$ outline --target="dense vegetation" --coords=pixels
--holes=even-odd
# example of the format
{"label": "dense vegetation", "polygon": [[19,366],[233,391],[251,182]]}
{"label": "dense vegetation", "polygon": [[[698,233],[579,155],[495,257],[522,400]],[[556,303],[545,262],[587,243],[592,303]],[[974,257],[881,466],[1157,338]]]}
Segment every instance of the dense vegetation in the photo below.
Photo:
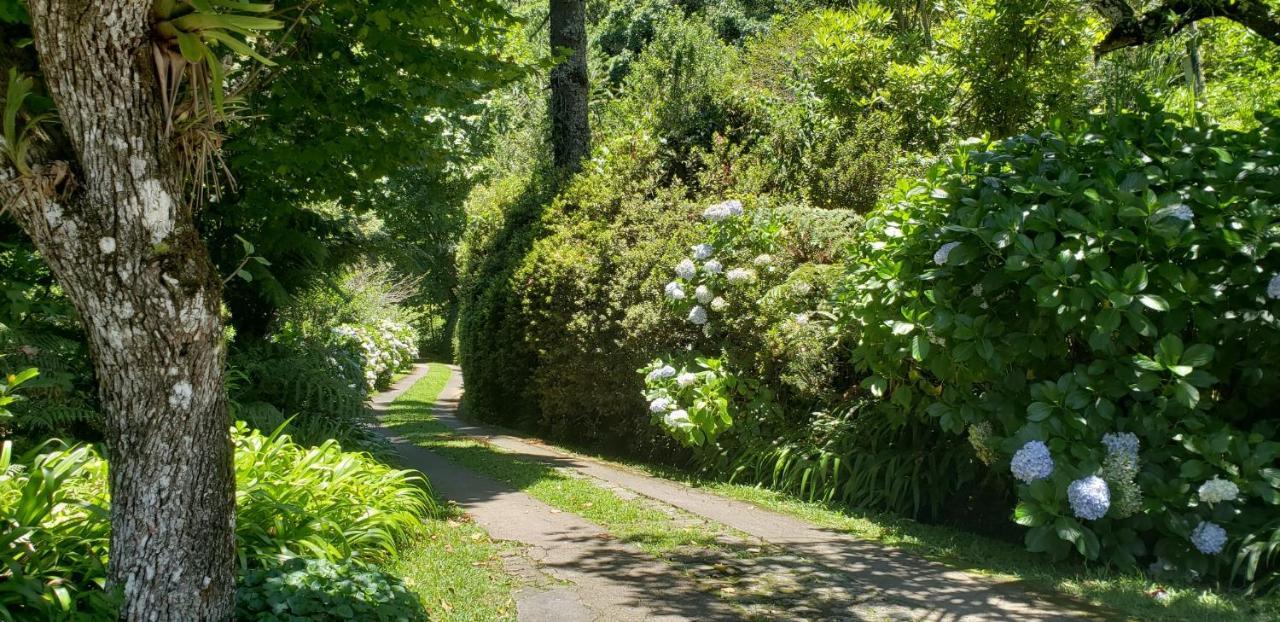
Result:
{"label": "dense vegetation", "polygon": [[[596,147],[583,173],[564,181],[548,169],[536,92],[519,85],[503,91],[489,114],[500,129],[484,185],[471,194],[461,252],[457,356],[468,376],[467,406],[475,416],[629,454],[684,461],[725,477],[768,485],[801,496],[961,523],[1024,539],[1031,550],[1147,569],[1168,580],[1211,579],[1266,590],[1275,585],[1280,443],[1274,416],[1276,260],[1277,122],[1276,47],[1233,23],[1212,21],[1155,43],[1092,58],[1107,23],[1076,2],[973,2],[917,3],[617,2],[596,4],[591,29]],[[1183,66],[1193,49],[1203,76]]]}
{"label": "dense vegetation", "polygon": [[[103,376],[161,383],[171,412],[201,394],[218,420],[224,463],[235,485],[234,615],[243,620],[426,619],[425,584],[494,609],[511,607],[490,582],[479,529],[436,540],[446,516],[421,475],[387,466],[386,446],[373,434],[367,400],[423,356],[454,356],[466,372],[466,414],[587,447],[803,499],[980,530],[1056,560],[1096,564],[1173,583],[1263,594],[1280,588],[1280,142],[1280,46],[1239,7],[1280,12],[1275,0],[1195,2],[1199,16],[1180,22],[1165,3],[1049,0],[586,0],[589,127],[567,141],[546,85],[580,69],[572,49],[550,49],[558,27],[547,2],[435,0],[156,1],[147,15],[147,76],[163,82],[164,148],[182,218],[180,235],[133,245],[132,257],[207,305],[215,381],[180,392],[168,374],[101,363],[123,340],[93,323],[148,314],[114,299],[109,314],[77,297],[38,223],[72,217],[73,201],[95,182],[77,159],[95,143],[64,120],[27,0],[0,3],[0,456],[0,619],[112,619],[128,604],[113,575],[112,475],[126,462]],[[528,481],[547,469],[472,460],[471,466],[553,500],[594,486],[557,475],[538,489]],[[663,513],[593,491],[589,520],[660,532]],[[126,255],[124,233],[85,245],[92,257]],[[411,397],[429,402],[446,378],[437,371]],[[181,340],[150,329],[137,338],[172,347]],[[109,280],[141,288],[142,271]],[[437,438],[438,453],[464,455]],[[57,210],[25,210],[39,198]]]}

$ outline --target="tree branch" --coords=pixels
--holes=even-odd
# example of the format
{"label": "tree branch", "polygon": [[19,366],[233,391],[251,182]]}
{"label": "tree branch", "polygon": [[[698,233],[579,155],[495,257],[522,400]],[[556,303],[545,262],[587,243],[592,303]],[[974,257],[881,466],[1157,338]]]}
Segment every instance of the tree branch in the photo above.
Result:
{"label": "tree branch", "polygon": [[1153,43],[1176,34],[1197,21],[1208,18],[1219,17],[1236,21],[1271,42],[1280,45],[1280,16],[1275,15],[1263,0],[1168,0],[1139,17],[1126,0],[1090,0],[1090,5],[1112,23],[1112,29],[1094,49],[1096,58],[1116,50]]}

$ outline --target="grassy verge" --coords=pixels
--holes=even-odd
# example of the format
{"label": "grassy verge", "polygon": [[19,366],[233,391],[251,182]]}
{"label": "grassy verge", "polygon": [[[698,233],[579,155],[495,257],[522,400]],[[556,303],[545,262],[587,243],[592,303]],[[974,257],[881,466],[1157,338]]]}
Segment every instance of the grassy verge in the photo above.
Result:
{"label": "grassy verge", "polygon": [[[513,621],[517,618],[513,595],[515,580],[503,573],[500,558],[504,545],[493,542],[481,528],[464,520],[453,511],[443,516],[425,522],[419,537],[413,545],[401,551],[398,559],[388,568],[389,572],[403,578],[407,586],[419,595],[432,621],[449,622],[482,622]],[[416,396],[404,395],[396,403],[425,400],[433,402],[447,380],[449,372],[445,366],[433,365],[426,377],[415,385]],[[430,413],[424,406],[404,407],[405,412],[420,410]]]}
{"label": "grassy verge", "polygon": [[730,483],[665,467],[622,460],[559,447],[567,453],[683,483],[702,490],[810,522],[818,526],[901,549],[973,573],[1022,582],[1038,591],[1068,595],[1112,610],[1127,619],[1241,622],[1280,620],[1280,597],[1250,598],[1237,593],[1218,591],[1202,586],[1175,585],[1154,582],[1138,572],[1127,573],[1074,561],[1055,562],[1044,556],[1028,552],[1019,545],[946,526],[925,524],[891,514],[866,512],[833,504],[806,502],[759,486]]}
{"label": "grassy verge", "polygon": [[[458,464],[513,486],[559,510],[576,514],[597,524],[621,540],[635,544],[650,554],[661,557],[683,546],[716,547],[716,536],[728,531],[724,527],[696,521],[689,515],[678,512],[670,514],[644,503],[622,497],[590,480],[568,474],[545,462],[523,458],[500,451],[485,444],[457,437],[445,426],[433,418],[428,407],[447,378],[447,369],[436,367],[390,407],[384,423],[399,435]],[[445,370],[444,377],[436,377],[435,369]]]}

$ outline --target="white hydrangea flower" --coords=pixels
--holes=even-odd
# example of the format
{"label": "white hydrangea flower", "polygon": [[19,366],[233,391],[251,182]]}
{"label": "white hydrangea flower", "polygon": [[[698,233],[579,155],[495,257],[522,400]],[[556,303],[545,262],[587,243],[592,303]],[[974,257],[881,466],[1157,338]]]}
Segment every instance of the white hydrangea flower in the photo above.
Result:
{"label": "white hydrangea flower", "polygon": [[1239,493],[1239,488],[1235,483],[1228,480],[1223,480],[1216,476],[1214,478],[1205,482],[1199,487],[1198,492],[1200,500],[1209,503],[1216,503],[1237,500]]}
{"label": "white hydrangea flower", "polygon": [[695,260],[702,261],[710,258],[714,252],[714,248],[709,244],[704,243],[695,245],[692,248],[693,257]]}
{"label": "white hydrangea flower", "polygon": [[941,266],[946,264],[950,254],[954,249],[960,245],[960,242],[950,242],[945,244],[936,251],[933,257],[934,264]]}
{"label": "white hydrangea flower", "polygon": [[650,402],[649,406],[651,413],[662,413],[671,409],[672,403],[670,399],[663,397],[659,397]]}
{"label": "white hydrangea flower", "polygon": [[664,418],[664,423],[669,427],[673,429],[686,431],[691,429],[695,426],[690,419],[687,411],[682,409],[670,412]]}
{"label": "white hydrangea flower", "polygon": [[675,268],[675,272],[678,277],[687,280],[694,278],[697,272],[697,268],[692,260],[686,258],[677,264]]}
{"label": "white hydrangea flower", "polygon": [[714,298],[714,294],[710,288],[705,285],[699,285],[695,291],[695,297],[699,303],[708,304]]}
{"label": "white hydrangea flower", "polygon": [[1277,274],[1269,281],[1266,292],[1268,298],[1275,300],[1280,299],[1280,274]]}
{"label": "white hydrangea flower", "polygon": [[700,304],[692,308],[689,313],[687,318],[690,323],[700,326],[707,324],[708,320],[707,312]]}
{"label": "white hydrangea flower", "polygon": [[718,312],[722,311],[727,308],[728,304],[722,297],[715,297],[710,303],[710,308],[714,311]]}
{"label": "white hydrangea flower", "polygon": [[753,265],[759,268],[763,268],[772,265],[774,258],[768,254],[760,254],[753,259]]}
{"label": "white hydrangea flower", "polygon": [[665,293],[666,297],[672,300],[681,300],[685,298],[686,294],[684,289],[680,283],[674,281],[669,283],[665,287]]}
{"label": "white hydrangea flower", "polygon": [[722,204],[717,204],[707,208],[703,213],[703,218],[712,222],[719,222],[731,216],[727,207]]}
{"label": "white hydrangea flower", "polygon": [[703,264],[703,269],[706,274],[720,274],[723,270],[723,266],[721,262],[712,258]]}
{"label": "white hydrangea flower", "polygon": [[755,272],[749,269],[739,268],[730,269],[725,275],[730,284],[742,284],[752,282],[756,277]]}
{"label": "white hydrangea flower", "polygon": [[684,372],[686,373],[679,374],[676,379],[677,384],[681,387],[687,387],[695,383],[698,377],[692,373]]}
{"label": "white hydrangea flower", "polygon": [[738,200],[734,199],[726,201],[722,204],[728,212],[730,216],[740,216],[744,214],[744,209],[742,203]]}

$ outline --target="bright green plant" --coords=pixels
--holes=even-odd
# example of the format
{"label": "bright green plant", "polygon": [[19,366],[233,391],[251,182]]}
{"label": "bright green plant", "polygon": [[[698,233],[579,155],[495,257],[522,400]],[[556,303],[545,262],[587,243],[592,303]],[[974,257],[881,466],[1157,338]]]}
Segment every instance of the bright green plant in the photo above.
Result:
{"label": "bright green plant", "polygon": [[1280,291],[1280,239],[1275,205],[1280,194],[1280,121],[1264,116],[1259,129],[1245,133],[1184,124],[1156,112],[1145,115],[1091,118],[1086,126],[991,142],[971,140],[917,183],[907,183],[869,219],[838,308],[838,327],[856,341],[852,361],[864,375],[861,391],[888,424],[925,420],[957,435],[970,430],[979,456],[991,456],[996,470],[1010,467],[1021,481],[1016,521],[1025,527],[1028,548],[1062,557],[1070,552],[1130,567],[1145,558],[1200,575],[1226,569],[1223,562],[1241,539],[1256,532],[1280,507],[1280,444],[1274,417],[1280,334],[1275,318]]}
{"label": "bright green plant", "polygon": [[241,578],[236,595],[238,619],[266,622],[315,622],[349,620],[365,620],[381,622],[413,622],[427,617],[420,602],[398,579],[376,569],[348,560],[337,562],[314,559],[291,559],[277,566],[246,572]]}
{"label": "bright green plant", "polygon": [[0,620],[13,621],[30,619],[63,620],[79,614],[96,619],[112,618],[116,607],[113,596],[104,591],[109,530],[105,484],[107,465],[89,446],[60,448],[50,441],[14,459],[11,441],[0,443]]}
{"label": "bright green plant", "polygon": [[300,447],[279,431],[266,435],[239,425],[235,428],[238,518],[237,523],[238,554],[243,568],[260,567],[266,560],[304,557],[336,561],[351,557],[369,560],[384,559],[394,554],[397,544],[405,543],[426,513],[436,510],[422,478],[410,472],[391,469],[368,455],[345,452],[332,440],[316,447]]}
{"label": "bright green plant", "polygon": [[32,78],[19,74],[16,68],[11,68],[8,77],[2,117],[1,116],[4,144],[0,155],[4,156],[21,175],[30,175],[32,171],[28,162],[28,155],[35,140],[42,136],[40,125],[52,118],[53,114],[45,113],[23,117],[23,106],[31,95],[35,82]]}
{"label": "bright green plant", "polygon": [[[367,454],[344,452],[333,440],[316,447],[300,447],[278,431],[267,436],[238,424],[233,433],[237,479],[237,549],[242,572],[269,569],[264,573],[250,574],[248,600],[260,604],[262,585],[284,581],[300,589],[291,603],[341,601],[353,607],[379,603],[398,613],[406,606],[396,586],[382,583],[356,563],[387,560],[416,533],[423,518],[437,509],[421,476],[385,466]],[[0,446],[0,612],[0,620],[108,619],[114,617],[115,599],[105,590],[109,529],[106,461],[89,445],[53,449],[51,441],[15,459],[9,441]],[[332,584],[322,595],[308,592],[318,579],[331,572],[349,583]],[[332,563],[289,562],[297,556]],[[269,571],[281,564],[288,564],[284,570]]]}

